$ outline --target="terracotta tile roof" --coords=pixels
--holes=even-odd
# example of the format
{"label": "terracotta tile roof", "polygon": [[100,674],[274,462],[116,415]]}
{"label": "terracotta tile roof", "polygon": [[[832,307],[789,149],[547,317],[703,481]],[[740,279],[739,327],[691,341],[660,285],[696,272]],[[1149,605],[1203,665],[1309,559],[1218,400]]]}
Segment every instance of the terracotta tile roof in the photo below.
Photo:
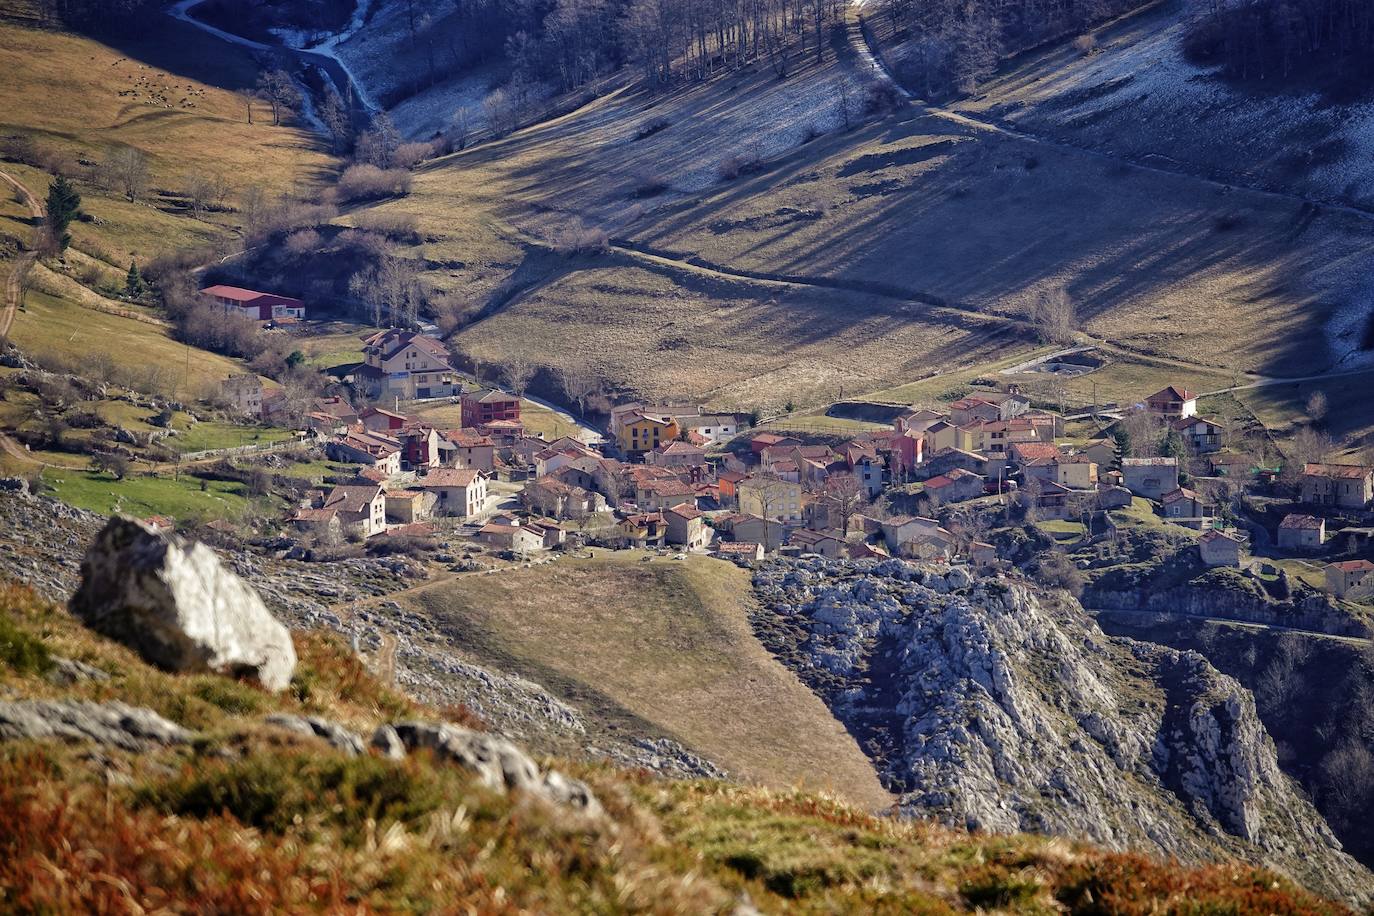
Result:
{"label": "terracotta tile roof", "polygon": [[333,488],[327,497],[324,508],[355,513],[362,513],[368,511],[372,503],[382,491],[380,486],[374,484],[365,486],[359,485],[343,485]]}
{"label": "terracotta tile roof", "polygon": [[1180,487],[1163,495],[1161,501],[1166,504],[1186,499],[1191,500],[1197,500],[1197,495],[1195,492],[1185,488]]}
{"label": "terracotta tile roof", "polygon": [[1181,388],[1171,385],[1147,397],[1147,401],[1163,400],[1176,401],[1184,401],[1193,400],[1197,397],[1196,393],[1190,391],[1185,388]]}
{"label": "terracotta tile roof", "polygon": [[1303,469],[1304,475],[1343,479],[1360,479],[1371,473],[1371,468],[1361,465],[1314,463],[1306,463]]}
{"label": "terracotta tile roof", "polygon": [[1032,442],[1014,443],[1011,447],[1012,452],[1021,462],[1034,464],[1056,462],[1063,457],[1059,447],[1052,443]]}
{"label": "terracotta tile roof", "polygon": [[487,446],[494,446],[494,442],[490,438],[473,428],[463,428],[454,430],[449,430],[444,433],[444,437],[457,447],[467,448]]}
{"label": "terracotta tile roof", "polygon": [[517,396],[495,389],[488,388],[472,392],[465,392],[462,396],[462,400],[478,403],[503,403],[518,400]]}
{"label": "terracotta tile roof", "polygon": [[716,544],[713,550],[717,553],[724,554],[747,554],[754,555],[759,551],[760,545],[756,542],[723,541]]}
{"label": "terracotta tile roof", "polygon": [[690,504],[684,503],[668,508],[666,512],[671,513],[680,517],[688,520],[701,517],[703,513]]}
{"label": "terracotta tile roof", "polygon": [[466,487],[470,485],[482,475],[481,471],[474,469],[439,468],[431,471],[425,476],[418,479],[416,485],[424,489],[440,487]]}
{"label": "terracotta tile roof", "polygon": [[1357,559],[1353,560],[1342,561],[1330,564],[1330,566],[1344,572],[1358,572],[1374,570],[1374,563],[1367,559]]}

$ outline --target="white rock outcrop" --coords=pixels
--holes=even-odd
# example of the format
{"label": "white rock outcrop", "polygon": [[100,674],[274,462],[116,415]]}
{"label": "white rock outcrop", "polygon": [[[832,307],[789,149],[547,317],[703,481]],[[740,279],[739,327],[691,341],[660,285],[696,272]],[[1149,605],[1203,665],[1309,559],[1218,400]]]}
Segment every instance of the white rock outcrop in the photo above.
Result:
{"label": "white rock outcrop", "polygon": [[754,622],[763,641],[821,695],[869,752],[905,812],[973,829],[1051,833],[1198,862],[1233,856],[1274,867],[1317,889],[1354,900],[1365,899],[1374,885],[1369,872],[1345,854],[1319,813],[1278,765],[1274,744],[1257,716],[1252,695],[1197,654],[1106,636],[1073,598],[1041,595],[1026,583],[896,563],[802,560],[768,562],[754,572],[762,607]]}
{"label": "white rock outcrop", "polygon": [[81,567],[82,581],[69,606],[91,629],[127,645],[152,664],[176,672],[208,671],[252,678],[271,691],[280,691],[289,684],[297,660],[289,631],[269,612],[255,591],[221,563],[213,550],[155,530],[131,518],[113,517],[90,546]]}

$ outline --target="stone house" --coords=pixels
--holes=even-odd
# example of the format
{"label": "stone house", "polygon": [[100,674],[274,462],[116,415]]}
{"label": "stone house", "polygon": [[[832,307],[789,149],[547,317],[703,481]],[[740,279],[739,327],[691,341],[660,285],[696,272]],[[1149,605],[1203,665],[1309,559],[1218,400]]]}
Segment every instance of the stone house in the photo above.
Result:
{"label": "stone house", "polygon": [[1209,567],[1237,567],[1241,566],[1240,551],[1242,542],[1240,538],[1229,532],[1214,529],[1206,532],[1199,538],[1198,544],[1199,554],[1203,563]]}
{"label": "stone house", "polygon": [[1179,487],[1165,494],[1161,499],[1164,516],[1178,525],[1200,529],[1206,524],[1206,520],[1212,516],[1212,508],[1201,500],[1196,492],[1190,489]]}
{"label": "stone house", "polygon": [[1277,543],[1280,548],[1301,551],[1319,550],[1325,542],[1325,520],[1311,515],[1294,513],[1288,515],[1280,522],[1277,532]]}
{"label": "stone house", "polygon": [[386,502],[384,490],[378,484],[364,485],[344,485],[334,487],[325,499],[321,508],[336,514],[343,532],[354,532],[367,539],[386,530]]}
{"label": "stone house", "polygon": [[802,486],[798,483],[774,478],[754,476],[741,481],[735,486],[740,513],[797,523],[803,519],[802,499]]}
{"label": "stone house", "polygon": [[1098,463],[1087,455],[1081,453],[1061,457],[1056,465],[1056,483],[1074,490],[1094,490],[1098,484]]}
{"label": "stone house", "polygon": [[799,548],[801,552],[818,554],[830,559],[839,559],[844,555],[846,543],[844,539],[835,532],[799,528],[791,531],[788,537],[788,545]]}
{"label": "stone house", "polygon": [[372,467],[385,476],[391,476],[401,472],[401,449],[399,441],[392,438],[366,432],[359,427],[343,435],[330,439],[325,446],[326,456],[333,460]]}
{"label": "stone house", "polygon": [[1329,564],[1325,569],[1325,590],[1338,598],[1368,597],[1374,584],[1374,563],[1366,559],[1357,559]]}
{"label": "stone house", "polygon": [[394,524],[412,524],[426,520],[431,516],[437,497],[435,493],[419,490],[407,489],[403,490],[388,490],[385,494],[385,515],[388,522]]}
{"label": "stone house", "polygon": [[1123,458],[1121,464],[1121,470],[1124,486],[1134,494],[1145,498],[1158,501],[1166,494],[1179,488],[1179,471],[1177,458],[1151,457],[1153,458]]}
{"label": "stone house", "polygon": [[449,453],[443,458],[443,463],[457,468],[472,469],[490,473],[495,470],[496,450],[494,440],[474,429],[461,428],[456,430],[450,430],[442,434],[440,446],[441,451]]}
{"label": "stone house", "polygon": [[478,541],[488,546],[498,549],[510,550],[522,554],[538,551],[545,548],[545,531],[543,527],[528,525],[518,518],[507,515],[500,515],[493,518],[477,532],[476,537]]}
{"label": "stone house", "polygon": [[1361,465],[1321,463],[1309,463],[1304,466],[1300,486],[1302,502],[1311,505],[1358,509],[1365,509],[1374,498],[1374,468]]}
{"label": "stone house", "polygon": [[937,476],[925,482],[923,493],[935,507],[976,498],[983,495],[985,482],[982,476],[960,469],[954,469],[947,474]]}
{"label": "stone house", "polygon": [[607,510],[606,502],[600,494],[569,484],[553,476],[534,480],[526,485],[521,495],[522,504],[532,512],[557,519],[578,519]]}
{"label": "stone house", "polygon": [[776,520],[766,520],[760,516],[741,513],[716,518],[717,526],[731,534],[732,540],[760,543],[766,552],[770,553],[780,548],[786,536],[789,527]]}
{"label": "stone house", "polygon": [[224,398],[235,412],[251,418],[259,418],[263,415],[264,389],[260,378],[252,373],[230,375],[223,384],[222,393]]}
{"label": "stone house", "polygon": [[662,514],[666,524],[666,539],[669,544],[681,545],[690,550],[702,550],[709,544],[712,532],[705,524],[702,513],[692,504],[684,503],[664,510]]}
{"label": "stone house", "polygon": [[765,554],[763,545],[757,542],[735,541],[718,541],[712,549],[712,553],[719,558],[739,562],[754,562],[761,561]]}

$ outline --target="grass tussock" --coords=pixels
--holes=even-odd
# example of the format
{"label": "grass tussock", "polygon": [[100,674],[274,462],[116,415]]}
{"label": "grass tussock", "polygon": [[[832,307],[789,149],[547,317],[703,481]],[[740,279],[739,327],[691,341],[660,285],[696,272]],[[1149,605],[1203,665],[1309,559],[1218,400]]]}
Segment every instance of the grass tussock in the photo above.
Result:
{"label": "grass tussock", "polygon": [[[263,727],[260,717],[275,709],[323,714],[359,728],[400,715],[440,718],[375,682],[364,665],[331,636],[298,636],[301,663],[292,690],[275,697],[229,679],[161,673],[81,628],[65,612],[18,586],[0,586],[0,688],[14,696],[113,699],[149,706],[203,734],[193,745],[132,754],[60,744],[0,743],[0,911],[17,913],[167,911],[256,913],[450,911],[478,912],[725,913],[747,898],[763,912],[939,914],[984,911],[1095,914],[1335,914],[1348,912],[1262,870],[1227,864],[1194,871],[1133,855],[1108,854],[1059,839],[970,835],[929,824],[872,816],[828,796],[709,782],[678,782],[586,763],[560,762],[559,768],[589,783],[607,811],[603,820],[568,815],[529,798],[497,795],[425,752],[397,762],[370,755],[348,758],[317,742]],[[43,676],[53,655],[77,658],[110,672],[111,680],[59,687]]]}

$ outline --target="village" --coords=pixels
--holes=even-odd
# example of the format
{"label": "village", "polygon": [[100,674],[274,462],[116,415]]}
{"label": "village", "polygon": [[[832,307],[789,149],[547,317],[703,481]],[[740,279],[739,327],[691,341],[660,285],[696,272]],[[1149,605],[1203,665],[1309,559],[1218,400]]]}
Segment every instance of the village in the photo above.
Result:
{"label": "village", "polygon": [[[315,399],[304,414],[298,436],[318,447],[342,471],[308,492],[286,522],[297,537],[324,544],[447,532],[482,550],[513,560],[582,547],[707,553],[742,564],[774,554],[860,559],[898,557],[993,568],[1008,562],[994,535],[1010,526],[1035,526],[1065,548],[1114,538],[1123,525],[1145,525],[1180,535],[1200,567],[1240,569],[1260,582],[1291,574],[1338,599],[1357,601],[1374,590],[1374,563],[1360,553],[1374,536],[1374,468],[1356,464],[1308,462],[1284,476],[1228,446],[1228,424],[1199,414],[1197,393],[1172,384],[1118,411],[1069,421],[1011,384],[988,381],[945,405],[893,405],[884,425],[847,437],[750,426],[751,414],[716,410],[689,402],[611,404],[602,427],[550,439],[525,427],[520,395],[464,380],[442,339],[418,331],[390,329],[364,336],[361,362],[329,368],[344,393]],[[211,287],[202,294],[264,322],[299,323],[306,314],[301,301],[230,287]],[[287,423],[282,397],[251,374],[224,380],[224,398],[240,416],[271,424]],[[437,401],[460,405],[460,425],[447,427],[407,414],[405,406]]]}

